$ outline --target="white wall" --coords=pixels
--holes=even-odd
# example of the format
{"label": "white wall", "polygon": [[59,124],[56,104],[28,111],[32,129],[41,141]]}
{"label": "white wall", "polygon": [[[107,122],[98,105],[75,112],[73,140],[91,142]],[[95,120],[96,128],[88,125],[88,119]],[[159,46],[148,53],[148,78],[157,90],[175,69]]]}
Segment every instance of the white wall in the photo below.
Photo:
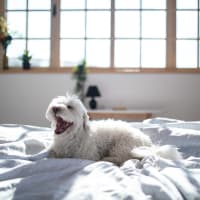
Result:
{"label": "white wall", "polygon": [[[92,84],[98,85],[102,95],[98,100],[100,108],[109,108],[115,106],[125,106],[132,109],[144,109],[157,111],[156,116],[162,116],[182,119],[185,120],[200,120],[200,94],[199,90],[200,84],[200,74],[89,74],[88,77],[87,85]],[[26,124],[42,126],[50,126],[44,116],[47,106],[52,98],[58,95],[64,95],[68,91],[73,91],[74,82],[72,79],[70,74],[0,74],[0,123],[11,123]]]}

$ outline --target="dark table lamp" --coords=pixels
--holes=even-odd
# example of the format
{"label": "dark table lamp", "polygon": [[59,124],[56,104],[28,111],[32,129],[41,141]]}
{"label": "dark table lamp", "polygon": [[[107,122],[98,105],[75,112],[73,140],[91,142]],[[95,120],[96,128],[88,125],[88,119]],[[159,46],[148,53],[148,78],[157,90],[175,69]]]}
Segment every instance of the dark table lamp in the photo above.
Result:
{"label": "dark table lamp", "polygon": [[97,107],[97,103],[95,99],[95,97],[100,97],[101,95],[99,91],[97,86],[89,86],[86,94],[86,97],[91,97],[92,98],[89,103],[90,108],[92,109],[96,109]]}

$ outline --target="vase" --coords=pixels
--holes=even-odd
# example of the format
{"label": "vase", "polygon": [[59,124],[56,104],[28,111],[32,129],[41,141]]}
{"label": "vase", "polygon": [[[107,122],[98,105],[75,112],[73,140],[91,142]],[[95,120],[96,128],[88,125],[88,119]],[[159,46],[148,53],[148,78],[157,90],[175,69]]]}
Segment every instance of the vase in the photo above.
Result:
{"label": "vase", "polygon": [[3,70],[5,70],[9,69],[8,64],[8,57],[5,53],[3,56],[3,64],[2,62],[3,66]]}
{"label": "vase", "polygon": [[28,61],[23,61],[22,65],[23,67],[23,69],[27,70],[31,68],[30,62]]}
{"label": "vase", "polygon": [[85,81],[77,81],[75,91],[76,94],[82,102],[84,104],[85,95],[84,92],[85,85]]}

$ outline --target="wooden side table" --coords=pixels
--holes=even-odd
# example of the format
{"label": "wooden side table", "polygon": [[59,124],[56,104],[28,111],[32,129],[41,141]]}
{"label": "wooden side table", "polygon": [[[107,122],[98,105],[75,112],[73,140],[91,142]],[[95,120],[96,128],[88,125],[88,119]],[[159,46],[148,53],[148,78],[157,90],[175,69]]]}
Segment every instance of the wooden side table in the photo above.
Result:
{"label": "wooden side table", "polygon": [[94,120],[99,119],[109,119],[107,118],[122,120],[132,121],[136,120],[142,120],[147,119],[152,117],[152,113],[151,112],[135,110],[90,110],[89,109],[88,114],[90,118],[90,119]]}

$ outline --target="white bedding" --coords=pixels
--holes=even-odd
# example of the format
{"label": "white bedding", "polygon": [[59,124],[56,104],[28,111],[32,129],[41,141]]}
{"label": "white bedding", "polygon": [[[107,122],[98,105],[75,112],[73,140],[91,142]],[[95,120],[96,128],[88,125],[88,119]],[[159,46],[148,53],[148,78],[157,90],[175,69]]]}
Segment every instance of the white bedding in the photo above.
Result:
{"label": "white bedding", "polygon": [[152,157],[147,157],[141,161],[133,160],[126,161],[120,168],[108,162],[95,162],[87,160],[69,159],[47,159],[48,149],[51,144],[53,138],[53,134],[49,128],[36,127],[21,125],[0,125],[0,199],[15,199],[19,200],[44,199],[71,200],[88,199],[102,200],[111,199],[122,199],[129,200],[133,199],[142,200],[148,199],[157,200],[183,200],[187,199],[192,200],[200,200],[200,122],[186,122],[178,120],[159,118],[154,119],[146,120],[140,123],[132,123],[133,126],[140,129],[150,136],[155,143],[160,145],[167,144],[172,144],[177,146],[183,154],[184,160],[181,162],[174,162],[164,159]]}

